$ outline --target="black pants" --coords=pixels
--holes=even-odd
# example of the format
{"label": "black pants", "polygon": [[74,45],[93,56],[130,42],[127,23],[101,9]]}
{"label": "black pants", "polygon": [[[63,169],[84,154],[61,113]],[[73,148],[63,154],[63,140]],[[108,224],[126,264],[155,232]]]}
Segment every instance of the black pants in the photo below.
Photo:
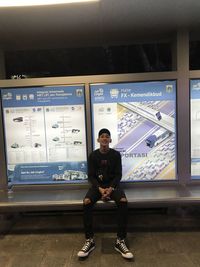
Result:
{"label": "black pants", "polygon": [[[127,201],[119,201],[123,198],[127,198],[124,192],[121,188],[117,188],[111,193],[110,197],[113,201],[114,200],[117,206],[117,226],[118,224],[117,236],[122,239],[126,238],[127,217],[128,210],[127,205]],[[84,216],[83,215],[84,225],[85,235],[86,239],[91,238],[94,236],[93,227],[93,207],[96,202],[101,199],[101,194],[97,188],[93,187],[91,187],[88,191],[84,199],[88,198],[91,202],[89,204],[85,204],[84,202],[83,206]]]}

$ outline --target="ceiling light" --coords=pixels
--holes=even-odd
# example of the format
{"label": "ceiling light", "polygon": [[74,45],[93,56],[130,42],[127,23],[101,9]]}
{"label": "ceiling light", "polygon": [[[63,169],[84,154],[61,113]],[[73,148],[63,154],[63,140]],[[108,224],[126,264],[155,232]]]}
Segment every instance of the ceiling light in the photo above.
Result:
{"label": "ceiling light", "polygon": [[24,6],[28,6],[45,5],[55,5],[59,4],[76,3],[87,2],[91,2],[100,1],[98,0],[9,0],[3,1],[5,0],[0,0],[0,7],[9,7]]}

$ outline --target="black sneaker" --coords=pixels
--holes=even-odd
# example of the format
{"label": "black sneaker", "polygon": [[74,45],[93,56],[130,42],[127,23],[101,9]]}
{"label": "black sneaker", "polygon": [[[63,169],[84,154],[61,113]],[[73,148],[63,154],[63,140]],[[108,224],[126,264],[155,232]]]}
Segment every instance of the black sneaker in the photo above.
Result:
{"label": "black sneaker", "polygon": [[80,257],[87,257],[91,251],[95,249],[95,244],[93,239],[86,239],[85,243],[82,248],[78,253],[77,256]]}
{"label": "black sneaker", "polygon": [[115,244],[115,250],[119,252],[119,254],[120,252],[122,256],[127,259],[132,259],[133,257],[133,255],[129,250],[126,245],[124,240],[122,239],[117,239],[116,243]]}

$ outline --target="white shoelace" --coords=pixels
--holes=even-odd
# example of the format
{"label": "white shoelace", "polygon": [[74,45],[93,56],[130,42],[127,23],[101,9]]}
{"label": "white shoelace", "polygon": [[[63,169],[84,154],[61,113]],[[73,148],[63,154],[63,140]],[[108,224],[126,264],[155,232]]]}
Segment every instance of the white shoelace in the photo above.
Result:
{"label": "white shoelace", "polygon": [[90,246],[91,242],[91,240],[86,240],[86,241],[82,249],[83,252],[84,250],[84,252],[88,250]]}
{"label": "white shoelace", "polygon": [[128,248],[127,248],[125,243],[124,240],[120,240],[122,241],[119,241],[120,246],[124,252],[129,252]]}

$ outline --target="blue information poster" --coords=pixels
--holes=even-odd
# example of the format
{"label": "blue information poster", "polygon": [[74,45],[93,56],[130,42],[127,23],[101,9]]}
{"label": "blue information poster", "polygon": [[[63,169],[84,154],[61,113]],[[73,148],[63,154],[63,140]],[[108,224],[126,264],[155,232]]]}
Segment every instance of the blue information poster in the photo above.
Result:
{"label": "blue information poster", "polygon": [[122,157],[123,171],[123,176],[122,180],[127,181],[171,180],[176,179],[176,81],[159,81],[155,82],[120,83],[104,84],[90,84],[91,95],[93,139],[94,149],[100,147],[97,141],[98,131],[102,128],[108,128],[111,132],[112,141],[111,146],[120,152]]}
{"label": "blue information poster", "polygon": [[9,184],[29,184],[79,182],[87,179],[87,154],[85,120],[85,90],[83,85],[74,85],[72,86],[63,86],[15,88],[3,89],[1,91],[4,121],[7,163],[8,177]]}
{"label": "blue information poster", "polygon": [[191,111],[190,109],[191,123],[191,177],[194,179],[200,179],[200,80],[191,80],[190,83],[190,105]]}

